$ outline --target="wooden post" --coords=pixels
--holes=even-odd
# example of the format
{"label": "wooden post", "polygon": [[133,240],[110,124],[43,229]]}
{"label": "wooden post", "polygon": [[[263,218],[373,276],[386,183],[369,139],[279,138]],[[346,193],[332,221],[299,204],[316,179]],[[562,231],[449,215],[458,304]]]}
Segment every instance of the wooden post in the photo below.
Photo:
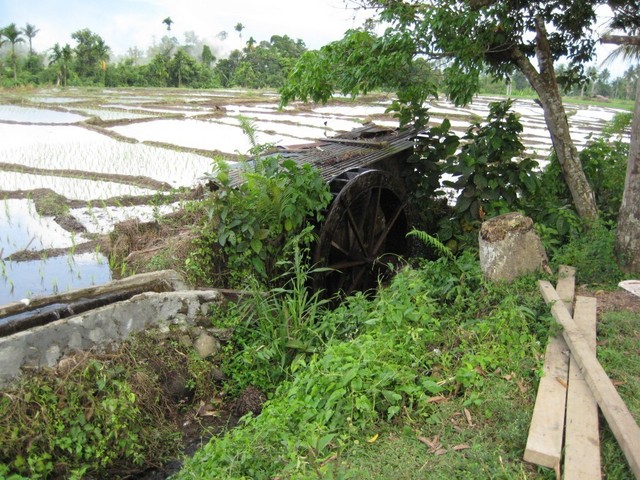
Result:
{"label": "wooden post", "polygon": [[640,478],[640,429],[611,381],[597,359],[587,340],[574,321],[552,285],[546,281],[539,281],[539,287],[546,302],[551,305],[551,312],[554,317],[563,327],[563,336],[580,368],[585,379],[602,412],[606,419],[636,478]]}

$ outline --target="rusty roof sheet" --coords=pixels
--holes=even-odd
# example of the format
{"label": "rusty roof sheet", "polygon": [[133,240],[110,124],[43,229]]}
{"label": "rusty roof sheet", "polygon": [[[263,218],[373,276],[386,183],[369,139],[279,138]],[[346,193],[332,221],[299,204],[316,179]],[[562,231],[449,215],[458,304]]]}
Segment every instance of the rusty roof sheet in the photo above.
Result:
{"label": "rusty roof sheet", "polygon": [[[360,128],[332,137],[321,139],[311,143],[280,148],[274,153],[293,160],[299,164],[311,164],[319,170],[323,179],[327,182],[339,175],[349,170],[368,166],[402,152],[413,148],[416,132],[412,129],[398,130],[369,123]],[[236,185],[242,181],[241,169],[230,171],[231,183]]]}

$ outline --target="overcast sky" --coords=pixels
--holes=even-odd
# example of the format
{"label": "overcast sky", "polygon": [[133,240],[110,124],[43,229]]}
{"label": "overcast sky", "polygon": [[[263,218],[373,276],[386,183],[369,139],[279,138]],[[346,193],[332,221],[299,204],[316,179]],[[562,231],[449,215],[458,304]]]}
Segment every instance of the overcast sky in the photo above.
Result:
{"label": "overcast sky", "polygon": [[[143,51],[166,35],[176,36],[180,43],[184,43],[184,33],[191,31],[214,47],[218,56],[242,46],[250,36],[258,41],[267,40],[273,35],[288,35],[294,39],[302,39],[309,49],[316,49],[332,41],[340,39],[346,30],[360,26],[365,17],[347,8],[342,0],[0,0],[0,27],[13,23],[22,28],[27,23],[33,24],[39,31],[33,42],[34,50],[41,52],[50,48],[56,43],[76,45],[71,38],[71,33],[84,28],[88,28],[102,37],[115,56],[126,54],[128,48],[136,46]],[[614,77],[621,75],[628,66],[620,63],[608,66]],[[239,22],[245,26],[241,39],[233,27]],[[162,21],[169,16],[174,22],[169,33]],[[228,38],[223,42],[215,36],[222,31],[228,32]],[[603,48],[599,48],[598,62],[606,56]],[[607,12],[602,12],[599,24],[604,24]]]}
{"label": "overcast sky", "polygon": [[[192,31],[199,37],[229,50],[243,45],[250,36],[258,41],[267,40],[273,35],[288,35],[294,39],[302,39],[308,48],[315,49],[340,38],[347,29],[360,26],[362,15],[354,19],[355,11],[346,8],[343,0],[120,0],[0,0],[0,27],[13,22],[22,27],[28,22],[40,30],[34,40],[34,50],[41,51],[51,48],[56,42],[75,44],[70,35],[77,30],[88,28],[102,37],[115,55],[125,54],[129,47],[136,46],[143,50],[166,35],[174,36],[183,44],[185,32]],[[234,27],[239,21],[245,26],[241,41]],[[169,33],[162,21],[169,16],[174,22]],[[221,31],[229,32],[226,42],[221,42],[216,36]]]}

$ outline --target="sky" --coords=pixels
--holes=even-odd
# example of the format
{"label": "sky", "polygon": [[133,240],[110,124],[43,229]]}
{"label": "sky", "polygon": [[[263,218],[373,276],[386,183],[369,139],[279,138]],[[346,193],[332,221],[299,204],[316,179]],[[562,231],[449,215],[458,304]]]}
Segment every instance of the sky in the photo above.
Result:
{"label": "sky", "polygon": [[[114,57],[125,55],[130,47],[138,47],[143,51],[166,35],[174,36],[183,44],[185,32],[192,32],[214,48],[214,54],[220,58],[234,49],[243,47],[249,37],[253,37],[256,41],[269,40],[272,35],[288,35],[295,40],[302,39],[309,49],[316,49],[332,41],[340,39],[346,30],[360,26],[365,18],[363,13],[346,7],[343,0],[96,0],[0,0],[0,27],[14,22],[20,29],[28,22],[40,30],[33,41],[33,48],[39,52],[49,49],[56,43],[76,45],[70,34],[81,29],[88,28],[102,37],[110,48]],[[614,78],[623,74],[630,65],[619,62],[607,66]],[[598,50],[598,60],[593,64],[599,68],[599,63],[614,46],[600,46]],[[609,12],[602,10],[599,14],[599,25],[603,25]],[[244,25],[242,39],[234,29],[237,22]],[[162,22],[168,16],[173,22],[170,32]],[[223,30],[229,34],[224,42],[215,36]]]}
{"label": "sky", "polygon": [[[309,49],[316,49],[332,41],[340,39],[345,31],[360,25],[362,16],[347,8],[342,0],[121,0],[0,0],[0,27],[14,22],[20,28],[28,22],[40,30],[34,39],[33,46],[36,51],[42,51],[52,47],[55,43],[75,45],[71,33],[84,28],[88,28],[102,37],[115,55],[124,55],[130,47],[136,46],[143,51],[166,35],[175,36],[180,43],[184,43],[184,33],[191,31],[212,45],[228,51],[243,46],[250,36],[258,41],[269,40],[272,35],[288,35],[294,39],[302,39]],[[240,38],[234,27],[239,21],[245,27]],[[168,17],[173,20],[170,32],[161,21]],[[222,31],[226,31],[229,37],[223,42],[215,36]]]}

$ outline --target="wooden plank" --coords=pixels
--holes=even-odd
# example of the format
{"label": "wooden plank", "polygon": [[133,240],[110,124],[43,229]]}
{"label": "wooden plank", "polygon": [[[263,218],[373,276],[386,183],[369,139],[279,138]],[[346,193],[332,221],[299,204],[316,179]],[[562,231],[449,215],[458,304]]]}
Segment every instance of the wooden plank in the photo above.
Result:
{"label": "wooden plank", "polygon": [[[589,480],[601,479],[600,444],[598,414],[598,405],[573,356],[570,359],[565,435],[564,480]],[[596,349],[596,298],[578,296],[576,300],[574,320],[583,333],[593,351]]]}
{"label": "wooden plank", "polygon": [[[562,446],[565,416],[566,389],[569,369],[568,348],[562,336],[559,335],[549,341],[545,354],[545,358],[543,366],[543,376],[540,380],[523,460],[539,465],[559,470],[562,452]],[[559,273],[558,288],[569,309],[573,307],[573,299],[575,288],[575,269],[567,266],[560,266]]]}
{"label": "wooden plank", "polygon": [[570,313],[573,313],[573,306],[575,291],[575,268],[569,266],[561,265],[558,272],[558,280],[556,288],[558,295],[566,305]]}
{"label": "wooden plank", "polygon": [[563,327],[563,336],[581,370],[584,377],[589,387],[609,425],[635,476],[640,479],[640,428],[597,359],[587,340],[574,321],[552,285],[547,281],[539,281],[539,286],[545,301],[551,305],[551,312],[554,317]]}
{"label": "wooden plank", "polygon": [[626,280],[620,282],[619,285],[622,288],[636,296],[640,297],[640,281],[638,280]]}
{"label": "wooden plank", "polygon": [[560,335],[550,339],[547,346],[543,368],[543,375],[539,383],[538,389],[524,455],[524,461],[558,470],[561,459],[568,369],[568,348],[564,340]]}

